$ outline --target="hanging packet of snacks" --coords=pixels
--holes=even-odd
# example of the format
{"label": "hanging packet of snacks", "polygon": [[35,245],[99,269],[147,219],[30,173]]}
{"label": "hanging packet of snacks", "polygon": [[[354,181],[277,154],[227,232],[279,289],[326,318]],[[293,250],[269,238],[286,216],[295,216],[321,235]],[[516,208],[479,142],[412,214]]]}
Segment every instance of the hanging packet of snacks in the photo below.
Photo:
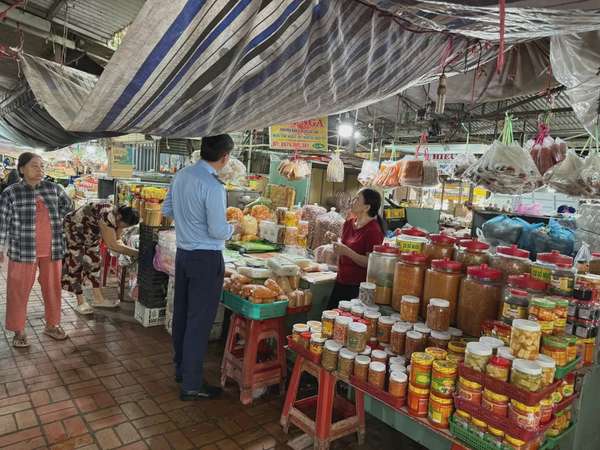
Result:
{"label": "hanging packet of snacks", "polygon": [[[437,164],[429,158],[429,152],[427,144],[427,133],[423,132],[420,137],[420,141],[416,148],[414,157],[407,156],[401,160],[400,171],[400,184],[413,187],[433,187],[438,185],[439,181]],[[419,160],[420,152],[423,152],[423,160]]]}
{"label": "hanging packet of snacks", "polygon": [[[595,197],[600,196],[600,138],[598,128],[596,129],[595,144],[596,145],[590,144],[590,150],[588,155],[584,161],[584,165],[580,173],[580,178],[588,194]],[[591,137],[589,141],[590,143],[592,138]]]}
{"label": "hanging packet of snacks", "polygon": [[246,168],[243,163],[234,157],[230,157],[230,158],[226,165],[218,172],[219,179],[225,183],[238,186],[247,186],[248,183],[247,178]]}
{"label": "hanging packet of snacks", "polygon": [[399,186],[399,175],[400,163],[392,161],[387,161],[381,163],[379,171],[372,184],[375,186],[386,187],[390,188]]}
{"label": "hanging packet of snacks", "polygon": [[530,154],[524,150],[513,140],[512,123],[512,117],[507,113],[500,141],[494,141],[489,148],[478,161],[465,172],[465,178],[474,184],[484,187],[493,193],[508,194],[520,194],[532,192],[542,185],[542,178]]}
{"label": "hanging packet of snacks", "polygon": [[322,215],[317,218],[315,227],[315,231],[312,244],[313,244],[313,248],[336,241],[341,237],[342,228],[345,221],[343,217],[338,213],[336,212],[335,208],[331,208],[330,212]]}
{"label": "hanging packet of snacks", "polygon": [[339,150],[334,153],[329,162],[327,168],[327,181],[334,183],[340,183],[344,181],[344,164],[340,157]]}
{"label": "hanging packet of snacks", "polygon": [[302,159],[298,159],[296,155],[291,159],[286,159],[282,160],[278,168],[279,174],[285,178],[291,181],[297,181],[305,179],[310,173],[310,166],[306,161]]}
{"label": "hanging packet of snacks", "polygon": [[313,243],[314,233],[316,222],[318,217],[327,213],[326,209],[316,204],[312,205],[305,205],[301,210],[301,220],[308,222],[307,246],[310,248],[316,248],[311,244]]}
{"label": "hanging packet of snacks", "polygon": [[368,186],[372,184],[378,173],[379,167],[379,162],[372,160],[363,160],[361,170],[358,176],[359,183],[364,186]]}
{"label": "hanging packet of snacks", "polygon": [[569,149],[566,153],[564,160],[549,169],[544,175],[544,183],[559,193],[574,196],[580,196],[585,195],[586,191],[579,178],[580,173],[584,166],[584,160],[576,154],[574,150]]}
{"label": "hanging packet of snacks", "polygon": [[549,134],[550,129],[546,122],[538,124],[538,132],[533,140],[528,141],[524,146],[525,150],[530,149],[530,153],[534,162],[540,173],[543,175],[550,169],[565,158],[567,149],[567,144],[562,140],[552,138]]}

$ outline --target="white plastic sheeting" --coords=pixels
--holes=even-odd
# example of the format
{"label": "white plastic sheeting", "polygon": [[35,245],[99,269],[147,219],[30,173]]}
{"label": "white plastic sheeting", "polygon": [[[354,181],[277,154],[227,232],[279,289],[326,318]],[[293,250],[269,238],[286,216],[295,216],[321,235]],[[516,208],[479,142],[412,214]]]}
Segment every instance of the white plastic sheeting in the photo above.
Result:
{"label": "white plastic sheeting", "polygon": [[552,37],[550,58],[554,75],[559,82],[568,88],[566,92],[572,107],[577,117],[590,133],[595,136],[596,127],[600,127],[599,119],[600,109],[600,32],[592,32],[588,33]]}

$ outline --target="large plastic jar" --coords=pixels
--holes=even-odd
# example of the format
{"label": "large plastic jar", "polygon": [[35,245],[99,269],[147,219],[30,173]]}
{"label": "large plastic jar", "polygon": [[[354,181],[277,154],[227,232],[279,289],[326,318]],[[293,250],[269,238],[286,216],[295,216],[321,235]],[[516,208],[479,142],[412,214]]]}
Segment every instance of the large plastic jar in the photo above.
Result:
{"label": "large plastic jar", "polygon": [[519,319],[515,319],[512,324],[510,346],[512,354],[516,358],[534,360],[539,356],[539,352],[541,337],[541,329],[540,324],[534,321]]}
{"label": "large plastic jar", "polygon": [[510,378],[510,383],[521,389],[531,392],[538,392],[542,387],[542,368],[538,362],[520,359],[515,359],[513,363]]}
{"label": "large plastic jar", "polygon": [[427,263],[426,257],[418,253],[402,253],[395,267],[392,300],[392,306],[395,310],[400,311],[402,296],[407,295],[415,296],[421,298],[423,291],[423,286]]}
{"label": "large plastic jar", "polygon": [[542,379],[541,383],[543,389],[551,385],[554,381],[555,374],[556,370],[556,363],[554,359],[546,355],[540,354],[536,360],[536,361],[542,369]]}
{"label": "large plastic jar", "polygon": [[420,306],[419,308],[420,301],[418,297],[406,295],[402,297],[400,309],[401,320],[405,322],[414,323],[418,321],[419,312]]}
{"label": "large plastic jar", "polygon": [[497,246],[495,255],[490,255],[489,259],[490,261],[489,266],[502,271],[505,278],[511,275],[517,275],[530,272],[530,267],[529,252],[525,250],[519,249],[515,244],[509,247],[503,246]]}
{"label": "large plastic jar", "polygon": [[549,284],[534,278],[529,273],[525,273],[520,275],[512,275],[507,278],[507,284],[506,289],[517,289],[527,291],[529,300],[535,297],[544,296],[548,290]]}
{"label": "large plastic jar", "polygon": [[464,362],[466,366],[478,372],[485,373],[487,365],[493,353],[492,348],[484,344],[477,342],[469,342],[466,347],[465,359]]}
{"label": "large plastic jar", "polygon": [[450,323],[454,325],[456,318],[456,312],[461,278],[463,278],[462,269],[463,267],[461,263],[452,260],[447,259],[439,259],[431,261],[431,267],[426,271],[424,283],[423,295],[421,305],[421,315],[425,318],[428,302],[433,298],[441,298],[447,300],[450,304]]}
{"label": "large plastic jar", "polygon": [[450,304],[446,299],[432,298],[429,303],[427,310],[426,321],[427,325],[431,330],[438,331],[447,331],[450,325]]}
{"label": "large plastic jar", "polygon": [[402,229],[396,239],[396,244],[400,250],[400,252],[412,252],[423,253],[425,245],[429,242],[428,235],[425,231],[413,227],[411,228],[406,228]]}
{"label": "large plastic jar", "polygon": [[465,239],[458,241],[455,247],[454,258],[457,261],[462,263],[464,267],[474,266],[488,263],[489,257],[488,250],[489,252],[489,245],[485,243],[481,242],[476,239]]}
{"label": "large plastic jar", "polygon": [[494,320],[498,317],[502,291],[501,284],[502,274],[499,270],[490,268],[483,263],[481,266],[472,266],[467,269],[467,277],[462,280],[460,289],[457,316],[457,326],[464,331],[467,335],[476,336],[480,335],[482,323],[487,320]]}
{"label": "large plastic jar", "polygon": [[566,264],[573,265],[573,258],[561,254],[557,251],[553,251],[549,253],[538,253],[535,261],[531,266],[531,273],[532,277],[546,283],[550,284],[552,280],[552,273],[556,268],[556,264]]}
{"label": "large plastic jar", "polygon": [[394,247],[387,245],[380,245],[374,247],[368,258],[367,275],[367,281],[375,284],[376,288],[375,293],[375,304],[390,304],[392,299],[392,295],[394,283],[394,276],[395,266],[398,259],[398,250]]}
{"label": "large plastic jar", "polygon": [[432,260],[448,258],[446,259],[452,259],[454,252],[454,246],[456,242],[456,238],[441,234],[433,234],[429,236],[429,242],[424,245],[423,253],[427,259],[427,263],[430,264]]}

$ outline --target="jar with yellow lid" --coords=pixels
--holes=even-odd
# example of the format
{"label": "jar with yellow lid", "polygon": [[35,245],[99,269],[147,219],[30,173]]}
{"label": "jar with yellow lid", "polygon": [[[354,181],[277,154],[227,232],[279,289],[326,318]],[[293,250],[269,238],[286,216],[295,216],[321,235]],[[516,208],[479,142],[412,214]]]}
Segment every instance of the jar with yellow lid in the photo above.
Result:
{"label": "jar with yellow lid", "polygon": [[445,360],[434,360],[432,367],[431,392],[439,396],[445,396],[447,397],[452,395],[455,389],[458,367],[456,362]]}
{"label": "jar with yellow lid", "polygon": [[444,350],[440,348],[434,347],[428,347],[425,349],[425,353],[426,353],[434,358],[434,360],[445,360],[447,357],[447,351]]}
{"label": "jar with yellow lid", "polygon": [[457,362],[461,362],[464,360],[466,348],[466,342],[459,340],[451,340],[448,345],[448,352],[447,359],[452,360]]}
{"label": "jar with yellow lid", "polygon": [[525,446],[527,445],[527,442],[511,436],[507,434],[505,434],[504,440],[506,444],[510,446],[515,450],[525,450]]}
{"label": "jar with yellow lid", "polygon": [[460,426],[464,428],[469,428],[469,426],[471,419],[471,415],[467,412],[463,410],[457,409],[456,410],[454,416],[454,420],[456,424],[456,425]]}
{"label": "jar with yellow lid", "polygon": [[548,397],[540,401],[540,413],[541,415],[540,422],[542,425],[546,424],[552,420],[552,416],[554,408],[554,403],[551,396]]}
{"label": "jar with yellow lid", "polygon": [[411,355],[411,365],[410,382],[413,386],[423,388],[429,388],[431,381],[431,376],[432,366],[434,359],[432,356],[424,352],[416,352]]}
{"label": "jar with yellow lid", "polygon": [[453,399],[435,395],[436,394],[431,393],[429,398],[428,415],[428,420],[434,427],[441,428],[448,428],[450,416],[452,415],[453,409]]}
{"label": "jar with yellow lid", "polygon": [[508,404],[509,400],[508,396],[501,394],[496,393],[486,388],[483,392],[482,403],[482,407],[490,412],[490,413],[499,417],[506,417],[508,413]]}
{"label": "jar with yellow lid", "polygon": [[467,380],[463,377],[459,377],[458,389],[457,390],[457,395],[464,400],[475,405],[480,405],[482,400],[482,395],[483,389],[481,384]]}
{"label": "jar with yellow lid", "polygon": [[508,411],[508,416],[511,421],[521,428],[530,431],[537,431],[539,428],[541,420],[541,407],[539,403],[531,406],[521,403],[514,399],[511,399]]}
{"label": "jar with yellow lid", "polygon": [[554,325],[554,315],[555,303],[547,298],[535,298],[531,300],[528,312],[528,319],[538,322],[541,328],[542,334],[548,335],[553,333]]}

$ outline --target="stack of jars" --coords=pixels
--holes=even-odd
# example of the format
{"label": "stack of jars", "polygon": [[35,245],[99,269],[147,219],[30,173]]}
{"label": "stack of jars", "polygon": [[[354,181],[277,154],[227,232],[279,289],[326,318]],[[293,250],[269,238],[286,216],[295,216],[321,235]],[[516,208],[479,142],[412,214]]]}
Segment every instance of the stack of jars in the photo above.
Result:
{"label": "stack of jars", "polygon": [[507,283],[503,295],[503,303],[501,317],[505,323],[512,324],[513,319],[527,319],[529,305],[531,300],[537,297],[541,297],[545,296],[547,290],[548,284],[542,281],[533,278],[529,273],[518,275],[512,275],[507,278]]}

